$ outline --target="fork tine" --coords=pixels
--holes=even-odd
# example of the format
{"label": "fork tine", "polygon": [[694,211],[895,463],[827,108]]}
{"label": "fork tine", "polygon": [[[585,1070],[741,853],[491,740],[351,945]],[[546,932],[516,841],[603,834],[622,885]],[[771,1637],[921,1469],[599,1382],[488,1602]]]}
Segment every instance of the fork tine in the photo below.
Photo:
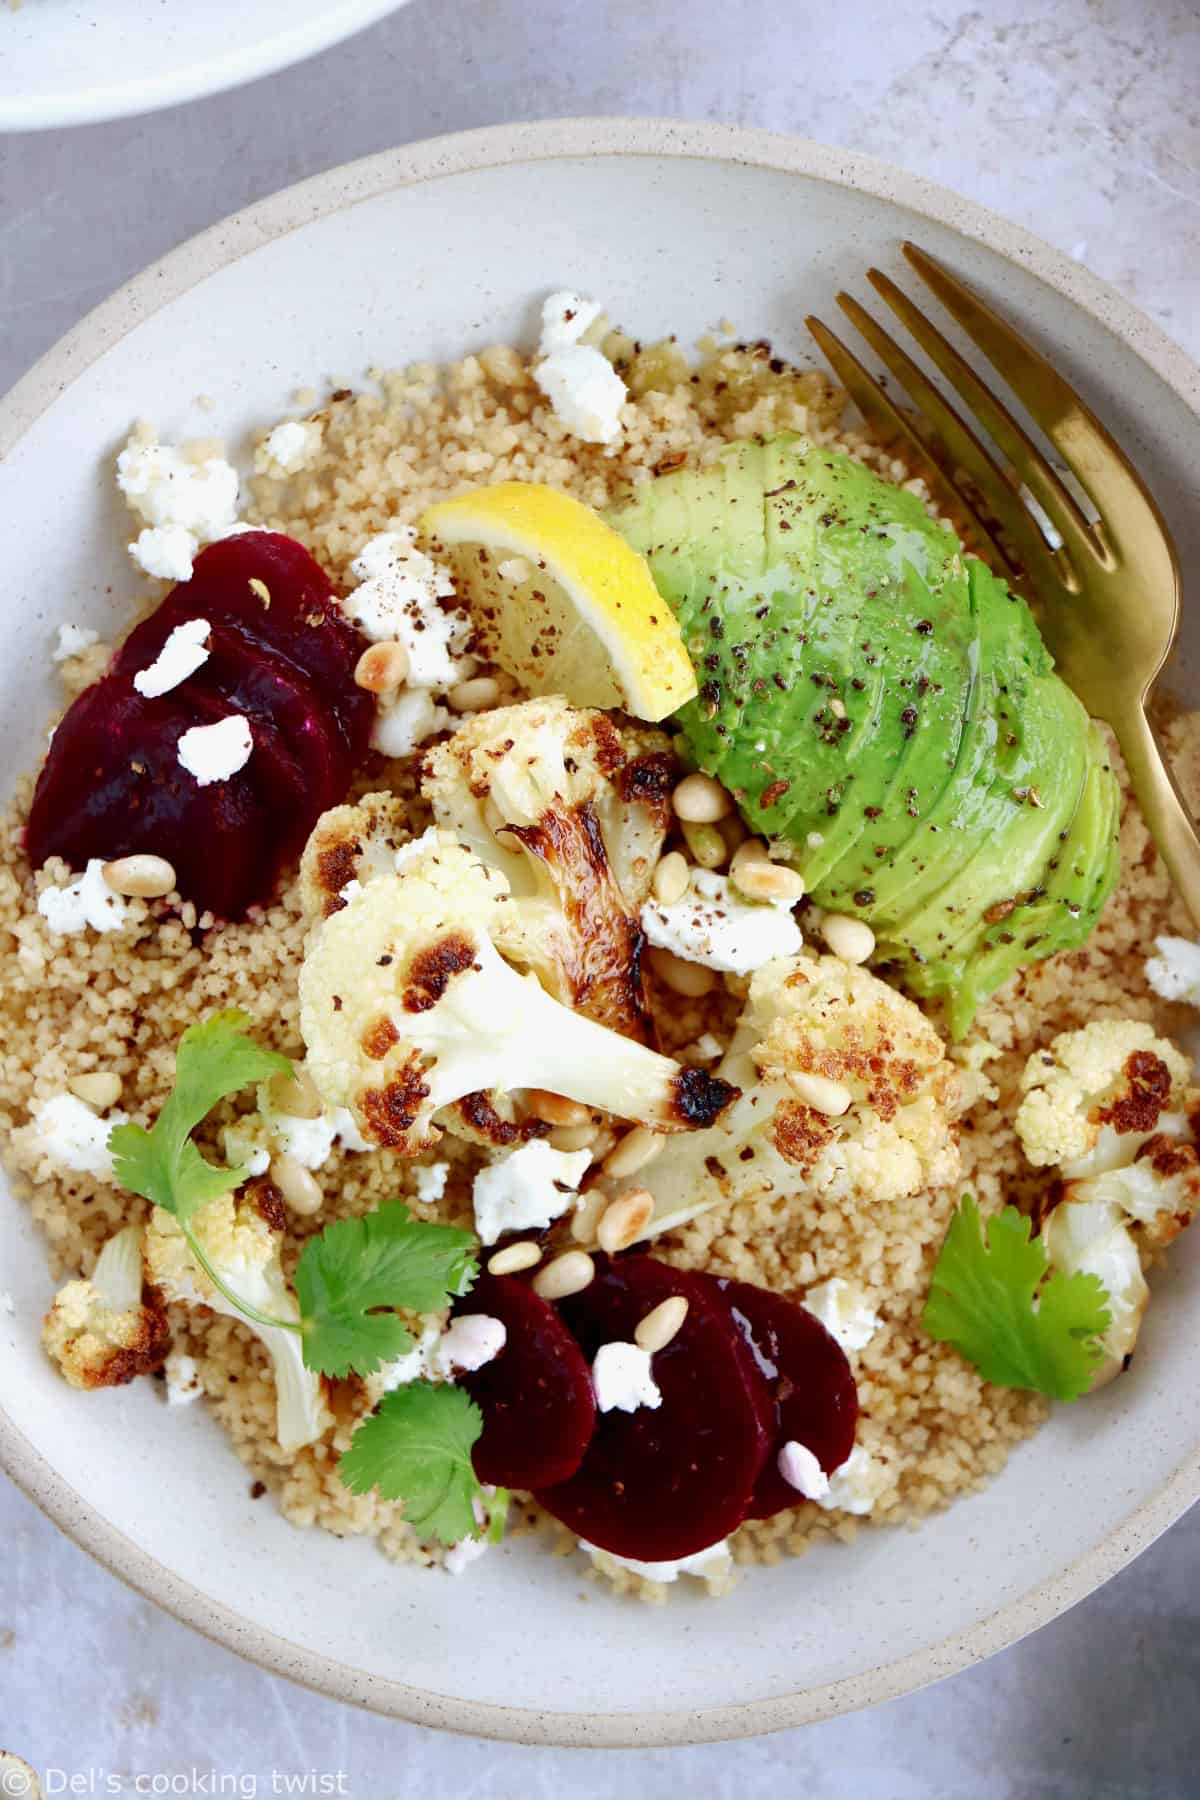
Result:
{"label": "fork tine", "polygon": [[[912,242],[903,243],[905,257],[960,326],[992,364],[1063,457],[1068,467],[1090,496],[1110,531],[1121,522],[1121,513],[1133,511],[1142,523],[1148,514],[1158,529],[1166,529],[1153,499],[1116,441],[1052,364],[969,287]],[[1113,560],[1107,548],[1107,532],[1094,533],[1088,530],[1089,543],[1102,562],[1110,566]],[[1046,509],[1059,522],[1049,505]]]}
{"label": "fork tine", "polygon": [[913,420],[900,411],[875,378],[839,338],[814,316],[808,316],[805,323],[844,387],[866,419],[882,424],[889,436],[902,439],[916,458],[921,470],[945,510],[957,520],[963,520],[987,548],[990,557],[1012,587],[1022,588],[1021,574],[972,505],[937,462],[932,445]]}
{"label": "fork tine", "polygon": [[[838,293],[838,303],[895,378],[902,384],[945,448],[955,468],[964,469],[985,496],[996,519],[1014,541],[1031,580],[1040,587],[1051,588],[1066,576],[1027,508],[1001,468],[968,425],[926,375],[869,312],[847,293]],[[882,279],[878,270],[869,270],[868,276],[877,287]]]}

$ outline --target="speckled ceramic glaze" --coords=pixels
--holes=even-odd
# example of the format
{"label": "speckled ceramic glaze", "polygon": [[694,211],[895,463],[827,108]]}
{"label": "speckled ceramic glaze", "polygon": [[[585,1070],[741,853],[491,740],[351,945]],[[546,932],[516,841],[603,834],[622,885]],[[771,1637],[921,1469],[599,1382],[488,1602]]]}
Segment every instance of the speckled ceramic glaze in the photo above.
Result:
{"label": "speckled ceramic glaze", "polygon": [[169,0],[28,0],[0,21],[0,130],[28,130],[117,118],[183,102],[240,85],[322,51],[405,4],[405,0],[204,0],[198,5]]}
{"label": "speckled ceramic glaze", "polygon": [[[1050,347],[1144,470],[1177,534],[1185,570],[1197,564],[1200,523],[1189,489],[1200,458],[1200,373],[1151,325],[1078,266],[986,212],[929,185],[849,154],[751,132],[664,124],[581,122],[485,131],[376,157],[288,191],[194,240],[129,285],[66,338],[0,406],[6,560],[0,672],[0,753],[9,776],[35,759],[51,691],[47,642],[61,618],[119,630],[136,587],[122,548],[127,531],[104,468],[136,414],[150,415],[164,433],[241,432],[282,412],[297,384],[415,358],[453,356],[504,337],[531,338],[539,296],[565,284],[597,295],[637,335],[696,335],[723,317],[803,358],[805,311],[830,312],[837,286],[858,286],[868,259],[899,272],[898,242],[911,235],[984,289]],[[852,1551],[833,1546],[770,1571],[751,1571],[719,1605],[682,1591],[666,1609],[639,1610],[584,1581],[582,1568],[513,1544],[458,1579],[388,1566],[368,1544],[295,1531],[249,1493],[247,1477],[202,1409],[166,1413],[149,1383],[85,1399],[59,1381],[38,1349],[37,1326],[51,1289],[38,1239],[19,1204],[0,1196],[0,1279],[16,1306],[0,1316],[0,1457],[11,1474],[85,1547],[160,1604],[261,1663],[346,1700],[435,1725],[527,1741],[598,1745],[672,1743],[765,1731],[890,1698],[988,1655],[1079,1599],[1145,1546],[1200,1493],[1200,1394],[1189,1364],[1200,1326],[1200,1247],[1183,1240],[1156,1292],[1134,1371],[1086,1405],[1063,1410],[986,1491],[912,1533],[867,1533]],[[1200,700],[1199,633],[1184,642],[1175,684]]]}

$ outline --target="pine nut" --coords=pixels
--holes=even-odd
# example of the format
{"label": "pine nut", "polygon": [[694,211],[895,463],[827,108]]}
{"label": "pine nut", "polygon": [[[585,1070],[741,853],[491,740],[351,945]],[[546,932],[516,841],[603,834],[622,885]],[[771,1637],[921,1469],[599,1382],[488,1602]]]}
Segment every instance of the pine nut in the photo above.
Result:
{"label": "pine nut", "polygon": [[750,835],[741,817],[735,811],[719,822],[719,828],[729,853],[735,853]]}
{"label": "pine nut", "polygon": [[672,798],[673,809],[680,820],[692,823],[713,823],[725,817],[733,808],[733,799],[719,782],[709,775],[697,772],[687,776],[675,788]]}
{"label": "pine nut", "polygon": [[749,899],[759,901],[796,903],[804,896],[805,884],[802,876],[790,868],[764,860],[745,857],[731,869],[731,877],[736,887]]}
{"label": "pine nut", "polygon": [[710,993],[717,984],[717,974],[703,965],[688,962],[661,948],[652,948],[649,952],[649,960],[656,975],[671,990],[685,997],[698,998]]}
{"label": "pine nut", "polygon": [[451,708],[457,713],[469,713],[481,711],[495,706],[500,696],[499,682],[493,677],[481,676],[462,681],[448,690],[447,699]]}
{"label": "pine nut", "polygon": [[653,1196],[645,1189],[633,1189],[611,1202],[602,1215],[596,1230],[597,1241],[601,1249],[610,1254],[628,1248],[643,1236],[655,1210]]}
{"label": "pine nut", "polygon": [[307,1071],[299,1067],[292,1075],[278,1074],[271,1077],[268,1086],[268,1097],[272,1110],[289,1116],[311,1120],[321,1117],[325,1110],[323,1101]]}
{"label": "pine nut", "polygon": [[864,921],[846,915],[826,914],[821,923],[821,934],[828,948],[835,956],[848,963],[861,964],[869,959],[875,948],[875,936],[870,926]]}
{"label": "pine nut", "polygon": [[70,1091],[87,1104],[103,1112],[114,1106],[120,1097],[122,1085],[120,1077],[114,1073],[97,1071],[79,1075],[70,1080],[68,1084]]}
{"label": "pine nut", "polygon": [[788,1077],[788,1082],[803,1102],[817,1111],[830,1116],[840,1116],[847,1112],[853,1101],[853,1096],[849,1088],[843,1084],[818,1074],[800,1071],[791,1073]]}
{"label": "pine nut", "polygon": [[531,1284],[538,1297],[551,1301],[565,1298],[586,1288],[591,1282],[596,1271],[592,1257],[582,1250],[572,1250],[560,1255],[538,1272]]}
{"label": "pine nut", "polygon": [[674,1295],[664,1300],[642,1319],[635,1329],[634,1338],[637,1345],[644,1350],[653,1353],[664,1349],[678,1333],[686,1318],[689,1308],[688,1300],[684,1296]]}
{"label": "pine nut", "polygon": [[357,686],[374,693],[382,693],[397,688],[406,680],[409,669],[409,656],[406,646],[398,641],[386,641],[373,644],[362,653],[356,665],[354,679]]}
{"label": "pine nut", "polygon": [[488,1272],[497,1275],[514,1274],[535,1266],[541,1261],[542,1251],[538,1244],[530,1240],[522,1240],[506,1247],[492,1255],[487,1264]]}
{"label": "pine nut", "polygon": [[716,824],[681,822],[681,832],[692,858],[699,867],[710,870],[719,869],[725,862],[728,854],[725,839]]}
{"label": "pine nut", "polygon": [[639,1126],[626,1133],[604,1160],[602,1167],[605,1174],[615,1178],[622,1178],[633,1174],[650,1163],[665,1148],[666,1136],[650,1131],[647,1127]]}
{"label": "pine nut", "polygon": [[689,885],[689,871],[686,859],[679,851],[672,851],[662,857],[655,869],[652,881],[652,887],[655,898],[663,905],[670,906],[681,900],[686,893]]}
{"label": "pine nut", "polygon": [[324,1203],[322,1190],[312,1174],[292,1154],[284,1153],[273,1158],[269,1171],[271,1179],[286,1204],[298,1215],[311,1216],[321,1211]]}
{"label": "pine nut", "polygon": [[576,1126],[564,1126],[555,1128],[550,1134],[549,1139],[552,1148],[568,1153],[590,1148],[595,1142],[599,1134],[599,1126],[589,1119],[586,1123]]}
{"label": "pine nut", "polygon": [[176,872],[171,863],[164,858],[150,854],[135,854],[106,863],[102,871],[105,882],[113,891],[127,897],[156,898],[164,897],[175,890],[177,879]]}
{"label": "pine nut", "polygon": [[571,1236],[575,1241],[584,1244],[594,1241],[599,1220],[609,1203],[609,1196],[603,1187],[598,1185],[589,1189],[580,1199],[570,1224]]}
{"label": "pine nut", "polygon": [[590,1122],[591,1116],[589,1109],[580,1103],[546,1090],[532,1089],[526,1093],[526,1103],[533,1116],[552,1126],[576,1126]]}

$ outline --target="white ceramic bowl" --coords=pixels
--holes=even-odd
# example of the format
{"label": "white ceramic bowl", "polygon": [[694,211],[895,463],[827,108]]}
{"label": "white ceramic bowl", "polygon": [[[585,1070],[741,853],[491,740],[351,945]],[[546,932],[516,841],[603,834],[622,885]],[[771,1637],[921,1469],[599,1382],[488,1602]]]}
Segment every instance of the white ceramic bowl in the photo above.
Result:
{"label": "white ceramic bowl", "polygon": [[[859,285],[868,258],[898,269],[897,242],[910,234],[973,280],[1048,344],[1141,464],[1177,534],[1185,569],[1200,560],[1200,519],[1189,494],[1200,458],[1200,374],[1160,333],[1077,265],[951,194],[843,152],[726,128],[587,122],[489,130],[373,158],[283,193],[184,246],[88,317],[0,406],[6,599],[0,623],[0,757],[9,772],[37,757],[50,690],[50,628],[65,616],[119,629],[134,588],[107,461],[136,414],[150,415],[166,433],[244,428],[277,415],[297,383],[531,334],[537,297],[565,284],[602,296],[615,316],[645,338],[674,329],[687,340],[725,316],[803,357],[805,311],[829,313],[838,284]],[[85,1398],[62,1384],[39,1351],[36,1328],[51,1289],[40,1246],[20,1204],[0,1196],[0,1283],[14,1295],[15,1313],[0,1312],[0,1457],[11,1474],[85,1547],[158,1602],[257,1661],[335,1695],[413,1720],[523,1740],[589,1744],[666,1743],[758,1732],[889,1698],[985,1656],[1079,1599],[1142,1548],[1200,1493],[1200,1395],[1191,1360],[1200,1329],[1200,1243],[1182,1242],[1157,1292],[1133,1372],[1087,1404],[1063,1410],[986,1491],[910,1533],[874,1533],[769,1571],[753,1572],[719,1605],[681,1591],[664,1610],[639,1610],[584,1582],[581,1569],[512,1545],[458,1580],[388,1566],[368,1544],[292,1530],[267,1503],[250,1501],[246,1476],[201,1408],[167,1414],[149,1383]],[[1177,679],[1200,702],[1194,628]],[[213,414],[195,414],[198,394],[215,398]]]}
{"label": "white ceramic bowl", "polygon": [[29,130],[119,118],[181,103],[256,79],[325,49],[397,9],[406,0],[155,0],[25,0],[15,13],[0,3],[0,130]]}

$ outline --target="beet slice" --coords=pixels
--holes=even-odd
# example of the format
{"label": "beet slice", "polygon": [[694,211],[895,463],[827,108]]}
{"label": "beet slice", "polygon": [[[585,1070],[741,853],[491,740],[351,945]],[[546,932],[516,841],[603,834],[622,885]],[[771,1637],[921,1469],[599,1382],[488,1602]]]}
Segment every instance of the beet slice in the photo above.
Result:
{"label": "beet slice", "polygon": [[144,850],[163,855],[174,865],[181,891],[201,909],[209,908],[220,916],[235,916],[261,880],[261,846],[269,825],[260,800],[244,773],[203,788],[178,764],[177,747],[180,734],[203,720],[194,706],[169,694],[151,702],[140,697],[124,677],[109,676],[82,692],[57,728],[36,788],[26,830],[26,850],[35,868],[56,854],[78,871],[94,856],[107,860]]}
{"label": "beet slice", "polygon": [[812,1452],[827,1475],[842,1465],[854,1447],[858,1410],[857,1387],[845,1352],[819,1320],[796,1301],[754,1285],[706,1275],[700,1278],[722,1297],[772,1390],[778,1418],[771,1450],[763,1465],[746,1516],[763,1519],[800,1503],[802,1497],[779,1473],[775,1457],[783,1444],[794,1439]]}
{"label": "beet slice", "polygon": [[457,1379],[480,1407],[485,1426],[472,1454],[475,1471],[481,1481],[511,1488],[532,1489],[565,1481],[578,1469],[592,1435],[596,1412],[589,1368],[575,1342],[553,1307],[525,1284],[509,1276],[494,1276],[484,1273],[470,1294],[455,1305],[455,1316],[486,1314],[501,1320],[508,1335],[501,1354],[478,1371],[461,1374]]}
{"label": "beet slice", "polygon": [[653,1359],[653,1375],[663,1397],[659,1408],[599,1413],[590,1445],[577,1474],[557,1486],[540,1488],[535,1498],[553,1515],[587,1541],[620,1556],[661,1562],[688,1556],[720,1540],[741,1523],[775,1433],[775,1404],[721,1296],[701,1279],[641,1254],[612,1262],[598,1256],[596,1277],[584,1291],[559,1303],[561,1312],[589,1363],[606,1341],[632,1341],[637,1323],[666,1298],[680,1294],[688,1300],[688,1313],[677,1335]]}

